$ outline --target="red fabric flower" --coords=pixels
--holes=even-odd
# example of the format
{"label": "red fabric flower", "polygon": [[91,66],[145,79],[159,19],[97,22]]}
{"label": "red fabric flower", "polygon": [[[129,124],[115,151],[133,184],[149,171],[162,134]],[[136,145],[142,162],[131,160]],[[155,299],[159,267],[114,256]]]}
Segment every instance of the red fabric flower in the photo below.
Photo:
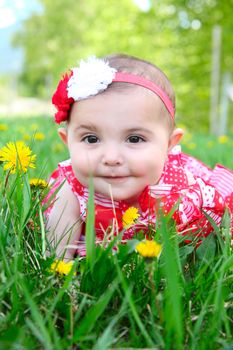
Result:
{"label": "red fabric flower", "polygon": [[73,73],[72,70],[70,73],[66,73],[60,81],[54,94],[52,98],[52,102],[55,106],[57,110],[57,111],[54,118],[56,123],[60,124],[62,122],[67,120],[68,118],[68,113],[74,101],[74,99],[72,98],[68,98],[67,89],[67,85],[69,80]]}

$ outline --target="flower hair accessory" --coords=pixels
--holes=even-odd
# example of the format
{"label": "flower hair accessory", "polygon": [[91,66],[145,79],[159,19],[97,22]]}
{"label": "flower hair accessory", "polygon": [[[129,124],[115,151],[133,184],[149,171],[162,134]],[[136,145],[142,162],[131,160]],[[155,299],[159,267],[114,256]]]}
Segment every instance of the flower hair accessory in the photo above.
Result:
{"label": "flower hair accessory", "polygon": [[92,56],[87,59],[87,61],[81,60],[79,67],[72,68],[73,73],[69,80],[67,85],[68,97],[72,97],[75,101],[79,101],[88,97],[93,96],[97,94],[102,91],[106,90],[109,84],[111,84],[115,76],[116,69],[109,66],[109,63],[101,59],[96,58]]}
{"label": "flower hair accessory", "polygon": [[113,82],[121,82],[139,85],[152,91],[161,99],[170,114],[172,119],[174,119],[175,110],[171,100],[163,90],[157,85],[151,81],[143,77],[129,73],[119,72],[114,68],[109,66],[109,62],[103,59],[99,59],[93,56],[85,61],[81,59],[79,67],[72,68],[71,71],[63,76],[58,85],[57,89],[52,98],[52,102],[55,106],[57,110],[55,117],[55,122],[59,124],[68,119],[68,114],[73,103],[94,96],[103,91]]}

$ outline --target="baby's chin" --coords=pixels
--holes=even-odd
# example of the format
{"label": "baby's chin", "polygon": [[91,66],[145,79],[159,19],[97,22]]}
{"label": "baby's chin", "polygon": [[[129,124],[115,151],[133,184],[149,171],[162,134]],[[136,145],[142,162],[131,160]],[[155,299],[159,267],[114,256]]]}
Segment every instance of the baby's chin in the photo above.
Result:
{"label": "baby's chin", "polygon": [[[129,204],[130,205],[136,205],[138,199],[141,193],[145,188],[139,191],[127,191],[127,187],[123,188],[120,184],[114,183],[111,187],[111,184],[106,183],[103,185],[102,181],[100,182],[94,178],[94,192],[97,194],[101,195],[114,201],[123,201]],[[86,179],[83,182],[83,179],[78,179],[81,184],[87,187],[91,184],[91,179],[88,183]]]}

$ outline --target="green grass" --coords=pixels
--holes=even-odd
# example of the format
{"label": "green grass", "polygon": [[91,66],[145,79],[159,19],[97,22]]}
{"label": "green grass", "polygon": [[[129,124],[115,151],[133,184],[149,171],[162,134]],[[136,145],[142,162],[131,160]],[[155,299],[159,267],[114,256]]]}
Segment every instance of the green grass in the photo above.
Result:
{"label": "green grass", "polygon": [[[130,241],[127,245],[119,245],[117,239],[105,249],[93,246],[93,203],[89,202],[89,215],[87,227],[87,259],[77,259],[70,274],[64,277],[51,272],[50,267],[54,257],[53,252],[50,257],[45,257],[46,235],[40,203],[46,192],[29,188],[28,179],[32,177],[46,177],[55,167],[58,161],[64,159],[68,156],[67,152],[57,139],[55,128],[50,120],[37,118],[32,121],[28,119],[10,120],[7,124],[8,130],[0,131],[0,148],[8,141],[22,140],[27,133],[31,136],[27,142],[37,155],[37,168],[24,175],[7,175],[0,165],[0,194],[1,198],[0,219],[0,349],[51,349],[55,350],[92,349],[98,350],[123,348],[180,349],[231,349],[233,345],[233,258],[229,236],[230,219],[226,212],[221,229],[215,228],[215,233],[205,239],[197,249],[192,244],[184,245],[181,238],[176,235],[174,226],[169,218],[160,217],[160,226],[155,235],[156,240],[163,244],[163,250],[159,259],[147,261],[135,252],[135,240]],[[221,144],[213,138],[202,135],[192,135],[192,140],[184,142],[185,151],[194,154],[211,166],[218,161],[233,169],[233,161],[231,156],[232,138]],[[34,136],[35,122],[39,131],[45,133],[45,140],[37,141]],[[118,252],[113,254],[112,246],[118,246]],[[188,149],[191,143],[198,145],[195,149]],[[212,147],[207,146],[209,141],[213,142]]]}

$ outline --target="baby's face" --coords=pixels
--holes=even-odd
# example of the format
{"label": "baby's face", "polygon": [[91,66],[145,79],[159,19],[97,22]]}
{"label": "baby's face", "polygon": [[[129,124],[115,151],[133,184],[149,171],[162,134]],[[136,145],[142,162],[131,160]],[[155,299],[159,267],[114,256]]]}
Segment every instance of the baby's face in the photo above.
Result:
{"label": "baby's face", "polygon": [[84,185],[88,185],[90,176],[93,177],[95,191],[108,196],[112,195],[114,200],[125,200],[131,205],[135,205],[138,197],[142,190],[148,185],[156,184],[160,178],[167,155],[169,144],[169,133],[166,127],[158,121],[161,110],[161,103],[158,97],[142,88],[138,88],[129,92],[108,92],[74,104],[71,113],[71,118],[65,136],[69,149],[73,170],[78,180]]}

